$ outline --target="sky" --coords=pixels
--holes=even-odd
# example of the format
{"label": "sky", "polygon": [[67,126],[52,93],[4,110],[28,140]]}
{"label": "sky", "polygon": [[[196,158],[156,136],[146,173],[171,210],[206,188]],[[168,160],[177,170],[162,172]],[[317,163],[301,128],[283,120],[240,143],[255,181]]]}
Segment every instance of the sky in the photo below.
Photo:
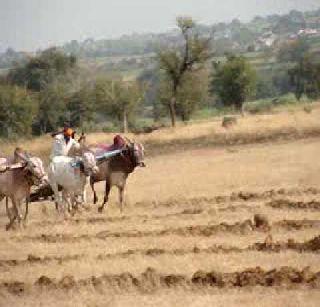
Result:
{"label": "sky", "polygon": [[0,52],[10,46],[17,50],[33,51],[39,48],[43,49],[55,45],[60,45],[73,39],[81,41],[90,38],[100,39],[105,38],[115,38],[125,34],[155,32],[153,33],[163,32],[174,28],[176,17],[183,15],[192,16],[198,23],[211,24],[222,21],[230,21],[234,18],[238,18],[243,21],[248,21],[256,15],[264,16],[276,13],[280,14],[286,13],[292,9],[304,10],[311,10],[320,8],[320,0],[0,0]]}

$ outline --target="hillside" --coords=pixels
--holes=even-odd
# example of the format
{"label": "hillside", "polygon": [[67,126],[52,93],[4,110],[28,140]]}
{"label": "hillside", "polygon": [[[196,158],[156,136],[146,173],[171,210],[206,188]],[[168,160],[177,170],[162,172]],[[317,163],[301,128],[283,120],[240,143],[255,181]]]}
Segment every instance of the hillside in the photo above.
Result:
{"label": "hillside", "polygon": [[[265,17],[257,17],[247,23],[242,22],[236,19],[229,23],[220,23],[207,26],[202,24],[198,28],[199,33],[205,36],[214,34],[212,45],[213,52],[216,57],[223,56],[225,52],[243,53],[259,66],[269,66],[274,63],[274,57],[264,55],[272,53],[283,43],[301,37],[306,37],[311,41],[314,52],[319,51],[320,47],[320,10],[305,12],[292,11],[286,15],[273,15]],[[143,70],[148,69],[154,64],[153,60],[155,52],[164,46],[173,47],[178,45],[182,42],[177,30],[159,34],[153,33],[125,35],[117,39],[105,39],[97,40],[89,38],[81,42],[74,40],[59,47],[68,54],[73,54],[79,57],[84,66],[101,73],[111,72],[123,75],[136,76]],[[0,55],[0,73],[5,73],[7,69],[31,56],[32,53],[19,52],[9,49],[4,53]]]}

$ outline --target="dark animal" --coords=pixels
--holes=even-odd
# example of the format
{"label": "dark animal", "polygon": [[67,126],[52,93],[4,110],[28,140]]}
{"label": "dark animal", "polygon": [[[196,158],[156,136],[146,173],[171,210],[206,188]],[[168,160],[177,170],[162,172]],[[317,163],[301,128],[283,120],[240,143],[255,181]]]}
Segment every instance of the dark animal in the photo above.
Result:
{"label": "dark animal", "polygon": [[[90,185],[92,189],[94,196],[94,204],[97,204],[98,198],[94,186],[95,182],[105,181],[105,192],[104,199],[102,205],[98,209],[99,213],[103,211],[105,205],[108,201],[109,194],[112,187],[115,186],[119,189],[119,193],[120,211],[122,212],[123,208],[124,196],[124,192],[128,176],[134,171],[136,167],[145,167],[144,158],[144,148],[142,144],[131,142],[129,139],[122,147],[122,153],[103,161],[99,165],[99,171],[97,174],[90,176]],[[110,148],[115,149],[114,145]]]}

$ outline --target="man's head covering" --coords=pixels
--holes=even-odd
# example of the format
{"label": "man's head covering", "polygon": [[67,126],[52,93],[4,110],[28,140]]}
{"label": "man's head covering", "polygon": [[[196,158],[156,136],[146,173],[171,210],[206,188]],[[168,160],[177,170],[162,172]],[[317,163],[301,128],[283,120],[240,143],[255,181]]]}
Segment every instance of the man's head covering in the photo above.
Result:
{"label": "man's head covering", "polygon": [[63,133],[65,136],[72,137],[74,133],[73,129],[69,128],[70,127],[65,127],[63,131]]}

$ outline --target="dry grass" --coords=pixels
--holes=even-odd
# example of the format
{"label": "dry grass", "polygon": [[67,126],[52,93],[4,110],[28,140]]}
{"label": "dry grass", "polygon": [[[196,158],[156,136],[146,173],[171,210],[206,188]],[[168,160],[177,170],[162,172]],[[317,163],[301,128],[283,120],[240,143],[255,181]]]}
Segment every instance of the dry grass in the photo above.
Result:
{"label": "dry grass", "polygon": [[[4,232],[6,220],[4,206],[0,207],[0,256],[0,305],[31,306],[43,305],[50,306],[167,306],[206,306],[210,305],[225,306],[317,306],[319,298],[319,286],[314,290],[308,285],[242,288],[237,287],[223,288],[214,287],[194,289],[187,285],[163,287],[150,279],[141,279],[140,286],[122,287],[120,279],[109,274],[122,274],[126,272],[138,276],[150,266],[165,277],[180,274],[188,281],[197,270],[225,272],[242,272],[249,268],[259,266],[266,270],[277,269],[284,265],[301,271],[307,265],[313,273],[320,271],[319,250],[300,251],[285,249],[277,252],[248,249],[255,243],[263,242],[270,233],[274,241],[285,242],[291,239],[297,242],[304,242],[319,235],[320,210],[313,208],[273,208],[267,204],[273,199],[285,199],[307,203],[312,200],[320,201],[320,191],[308,189],[313,186],[319,189],[320,176],[319,151],[319,138],[279,141],[260,144],[209,147],[204,143],[218,135],[230,135],[246,137],[268,131],[270,141],[274,139],[273,135],[284,129],[294,128],[296,132],[320,128],[318,108],[309,115],[299,110],[266,116],[250,116],[239,119],[239,124],[227,132],[220,127],[220,121],[209,122],[159,131],[149,135],[137,136],[139,140],[147,144],[166,144],[166,153],[147,157],[148,168],[137,170],[129,179],[126,197],[127,203],[123,216],[119,212],[116,192],[112,192],[110,203],[103,215],[97,213],[97,207],[92,205],[90,210],[77,215],[67,222],[61,221],[51,203],[32,204],[27,229]],[[216,232],[206,233],[206,229],[216,225],[235,225],[248,219],[252,220],[255,213],[265,214],[272,226],[270,231],[252,228],[219,228]],[[24,145],[31,151],[43,153],[48,152],[49,138],[44,137]],[[204,139],[188,151],[172,150],[171,144],[181,140],[187,145],[198,139]],[[303,223],[315,221],[311,225],[296,229],[277,226],[283,220],[293,220]],[[56,284],[55,288],[42,288],[34,284],[43,275]],[[100,142],[111,139],[111,135],[95,134],[89,136],[90,142]],[[240,191],[247,191],[257,196],[246,199],[234,196]],[[94,282],[104,276],[111,281],[100,286]],[[58,281],[67,276],[72,282],[69,287]],[[23,282],[23,292],[18,294],[19,284],[13,282]],[[98,188],[100,200],[104,185],[100,184]],[[233,197],[215,198],[220,195],[232,195]],[[191,232],[203,228],[203,232]],[[279,191],[267,194],[268,190]]]}
{"label": "dry grass", "polygon": [[[137,135],[129,134],[125,135],[146,145],[147,153],[150,156],[172,152],[180,151],[202,147],[232,145],[257,143],[287,139],[292,139],[316,136],[320,136],[320,103],[314,103],[312,113],[305,112],[303,106],[291,106],[290,109],[286,108],[279,108],[277,113],[262,115],[248,115],[244,117],[239,116],[236,125],[231,128],[226,129],[221,126],[222,118],[217,116],[211,120],[200,122],[193,122],[186,125],[181,124],[175,128],[164,128],[149,134],[143,134]],[[6,154],[11,154],[16,146],[20,146],[33,153],[38,154],[46,160],[50,152],[52,139],[49,135],[29,140],[20,140],[17,142],[8,142],[2,141],[2,151]],[[88,144],[101,143],[111,143],[114,135],[113,133],[92,133],[87,136]]]}

